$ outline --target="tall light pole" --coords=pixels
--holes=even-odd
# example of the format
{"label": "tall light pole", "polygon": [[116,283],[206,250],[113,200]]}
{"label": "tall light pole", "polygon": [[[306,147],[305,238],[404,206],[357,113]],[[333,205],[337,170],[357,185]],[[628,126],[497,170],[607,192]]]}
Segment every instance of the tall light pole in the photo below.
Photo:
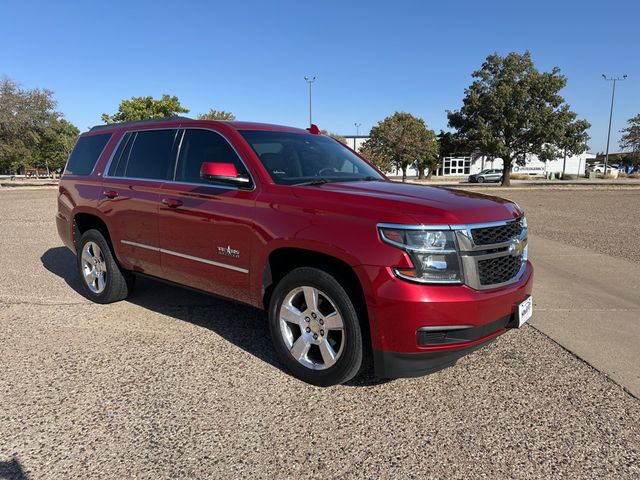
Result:
{"label": "tall light pole", "polygon": [[316,79],[316,76],[304,76],[305,81],[308,83],[309,87],[309,126],[313,125],[312,124],[312,83],[314,83]]}
{"label": "tall light pole", "polygon": [[[359,135],[359,129],[362,124],[357,122],[355,122],[354,125],[356,129],[356,137],[360,136]],[[354,138],[354,145],[353,149],[356,150],[356,138]]]}
{"label": "tall light pole", "polygon": [[614,104],[615,93],[616,81],[624,81],[627,77],[626,73],[621,77],[608,77],[604,74],[601,76],[607,81],[612,81],[613,83],[611,102],[609,124],[608,129],[607,144],[606,149],[604,170],[603,174],[603,178],[606,178],[608,162],[609,154],[610,136],[612,121],[612,116]]}

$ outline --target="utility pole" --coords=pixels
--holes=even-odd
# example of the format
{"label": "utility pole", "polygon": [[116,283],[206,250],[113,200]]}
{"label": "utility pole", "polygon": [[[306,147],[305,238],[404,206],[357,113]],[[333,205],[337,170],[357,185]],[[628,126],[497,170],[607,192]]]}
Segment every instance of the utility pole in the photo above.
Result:
{"label": "utility pole", "polygon": [[316,79],[316,78],[315,74],[314,76],[304,76],[305,81],[308,83],[309,87],[309,126],[313,125],[312,124],[312,83],[314,83]]}
{"label": "utility pole", "polygon": [[[354,125],[356,129],[356,137],[360,136],[359,135],[359,128],[363,124],[355,122]],[[353,149],[355,152],[356,148],[356,138],[354,138],[354,142]]]}
{"label": "utility pole", "polygon": [[611,81],[613,82],[611,102],[609,122],[608,131],[606,151],[605,158],[605,163],[604,167],[603,178],[606,178],[609,155],[610,135],[612,122],[612,118],[614,103],[616,82],[626,80],[627,76],[625,73],[622,77],[608,77],[604,74],[601,76],[607,81]]}

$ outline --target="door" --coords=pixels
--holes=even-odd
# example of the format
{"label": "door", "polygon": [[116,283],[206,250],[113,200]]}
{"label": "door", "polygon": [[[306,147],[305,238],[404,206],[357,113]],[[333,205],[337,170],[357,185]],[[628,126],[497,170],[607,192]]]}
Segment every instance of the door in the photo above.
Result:
{"label": "door", "polygon": [[250,302],[249,283],[251,249],[254,233],[252,217],[255,213],[255,192],[253,184],[246,189],[220,184],[209,183],[200,179],[200,167],[203,162],[235,163],[238,173],[248,173],[244,164],[232,146],[221,134],[209,129],[185,129],[182,135],[173,181],[162,185],[159,212],[159,228],[162,266],[164,277],[175,282],[242,301]]}
{"label": "door", "polygon": [[107,221],[116,255],[125,268],[155,276],[162,276],[158,232],[158,216],[160,193],[160,187],[172,174],[177,129],[157,129],[134,132],[129,132],[124,135],[104,175],[102,197],[99,203],[99,207]]}

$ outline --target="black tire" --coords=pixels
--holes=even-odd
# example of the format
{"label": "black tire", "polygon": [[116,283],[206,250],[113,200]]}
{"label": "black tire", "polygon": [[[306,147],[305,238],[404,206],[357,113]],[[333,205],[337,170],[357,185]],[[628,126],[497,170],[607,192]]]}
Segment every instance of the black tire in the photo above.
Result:
{"label": "black tire", "polygon": [[485,182],[485,178],[483,177],[478,177],[477,180],[478,183],[483,183]]}
{"label": "black tire", "polygon": [[[345,288],[341,284],[339,279],[324,271],[317,268],[307,267],[301,267],[290,272],[276,286],[270,301],[268,314],[269,326],[275,350],[283,364],[298,378],[310,384],[318,386],[330,386],[344,383],[353,378],[360,370],[363,364],[363,338],[357,311]],[[280,323],[280,309],[287,296],[296,289],[302,287],[312,287],[325,294],[342,318],[343,330],[340,334],[343,345],[333,365],[321,370],[315,370],[302,364],[291,354],[290,349],[285,342]],[[300,336],[304,335],[300,329]]]}
{"label": "black tire", "polygon": [[[110,245],[101,232],[94,229],[85,232],[81,237],[78,243],[77,260],[77,267],[84,293],[91,300],[97,303],[106,304],[116,302],[127,298],[133,288],[135,279],[134,275],[120,267],[115,259]],[[102,290],[98,291],[94,291],[85,278],[84,272],[83,259],[83,253],[90,242],[91,242],[99,247],[100,255],[96,255],[102,259],[101,266],[104,272],[104,286]]]}

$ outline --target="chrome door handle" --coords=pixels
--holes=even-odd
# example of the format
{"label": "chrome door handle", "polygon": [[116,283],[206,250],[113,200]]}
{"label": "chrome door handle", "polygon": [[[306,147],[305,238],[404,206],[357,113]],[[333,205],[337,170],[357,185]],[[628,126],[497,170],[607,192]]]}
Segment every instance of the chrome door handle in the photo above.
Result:
{"label": "chrome door handle", "polygon": [[171,208],[176,208],[183,205],[183,203],[181,200],[172,198],[165,198],[161,200],[163,204]]}
{"label": "chrome door handle", "polygon": [[119,196],[119,193],[117,191],[111,190],[107,190],[103,191],[103,193],[104,196],[109,199],[114,199]]}

